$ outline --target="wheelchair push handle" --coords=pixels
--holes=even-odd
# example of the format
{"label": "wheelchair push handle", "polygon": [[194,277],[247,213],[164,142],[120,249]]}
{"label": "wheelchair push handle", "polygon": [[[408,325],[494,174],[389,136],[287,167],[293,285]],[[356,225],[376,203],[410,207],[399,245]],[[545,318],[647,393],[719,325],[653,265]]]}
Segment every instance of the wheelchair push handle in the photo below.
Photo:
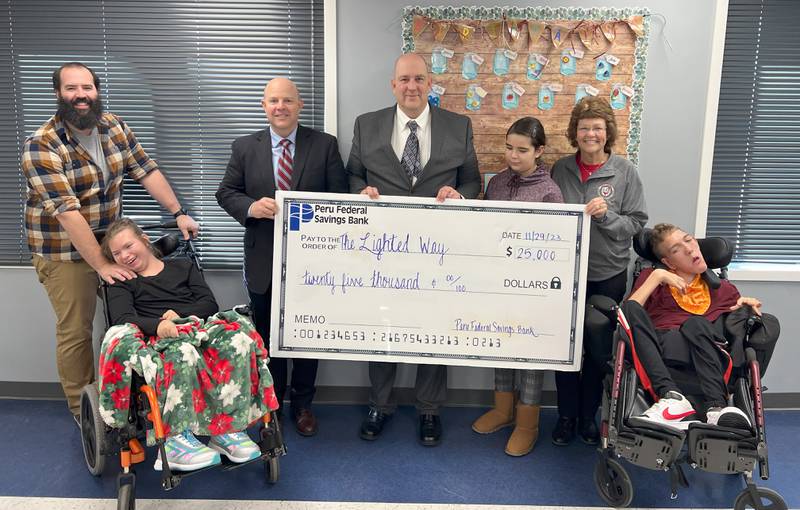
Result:
{"label": "wheelchair push handle", "polygon": [[[143,230],[178,230],[178,224],[176,220],[172,220],[167,222],[162,223],[150,224],[144,224],[138,226]],[[98,243],[101,243],[107,232],[107,228],[99,228],[97,229],[93,229],[92,231]]]}
{"label": "wheelchair push handle", "polygon": [[749,313],[747,320],[745,322],[745,341],[748,343],[754,332],[755,332],[762,326],[763,322],[761,316],[757,315],[755,311],[751,306],[747,305],[746,308]]}
{"label": "wheelchair push handle", "polygon": [[174,230],[178,229],[178,224],[176,220],[172,220],[167,222],[156,224],[149,224],[139,225],[144,230],[160,229],[161,230]]}

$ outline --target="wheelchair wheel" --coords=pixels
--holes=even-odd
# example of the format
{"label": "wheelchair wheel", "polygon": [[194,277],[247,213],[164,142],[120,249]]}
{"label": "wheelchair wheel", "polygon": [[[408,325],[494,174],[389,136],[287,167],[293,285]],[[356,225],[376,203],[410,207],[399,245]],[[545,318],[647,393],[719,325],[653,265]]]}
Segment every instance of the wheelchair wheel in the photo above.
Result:
{"label": "wheelchair wheel", "polygon": [[740,492],[735,501],[734,506],[734,510],[756,509],[757,510],[785,510],[788,508],[786,502],[779,493],[771,489],[764,487],[754,487],[760,499],[757,503],[754,501],[749,489],[747,488]]}
{"label": "wheelchair wheel", "polygon": [[105,466],[105,425],[100,415],[99,408],[99,395],[97,385],[93,383],[84,387],[81,394],[80,407],[81,429],[81,436],[85,462],[90,473],[95,476],[101,476]]}
{"label": "wheelchair wheel", "polygon": [[278,457],[269,456],[264,462],[265,476],[268,483],[273,484],[277,483],[280,473],[280,465]]}
{"label": "wheelchair wheel", "polygon": [[633,486],[629,476],[625,470],[619,462],[610,458],[606,458],[597,461],[594,471],[594,482],[597,490],[600,496],[609,506],[617,508],[629,506],[633,498]]}
{"label": "wheelchair wheel", "polygon": [[131,484],[125,484],[120,486],[118,493],[117,510],[135,510],[135,499],[134,486]]}

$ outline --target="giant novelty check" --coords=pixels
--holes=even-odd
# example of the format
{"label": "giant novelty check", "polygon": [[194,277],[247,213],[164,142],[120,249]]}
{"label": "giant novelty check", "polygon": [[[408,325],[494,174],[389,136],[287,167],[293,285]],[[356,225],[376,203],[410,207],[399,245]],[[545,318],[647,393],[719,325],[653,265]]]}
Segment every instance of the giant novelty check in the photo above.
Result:
{"label": "giant novelty check", "polygon": [[275,227],[271,356],[284,357],[379,361],[535,369],[578,370],[581,362],[583,316],[589,236],[588,220],[581,205],[455,200],[438,203],[433,199],[383,196],[377,201],[358,195],[278,191],[276,198],[279,206]]}

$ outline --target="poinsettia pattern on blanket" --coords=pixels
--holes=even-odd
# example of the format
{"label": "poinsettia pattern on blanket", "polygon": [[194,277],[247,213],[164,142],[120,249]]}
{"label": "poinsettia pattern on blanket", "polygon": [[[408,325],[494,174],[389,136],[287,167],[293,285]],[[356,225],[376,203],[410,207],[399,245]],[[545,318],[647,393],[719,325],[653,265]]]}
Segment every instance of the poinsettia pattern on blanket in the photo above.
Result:
{"label": "poinsettia pattern on blanket", "polygon": [[[204,321],[195,317],[176,319],[178,336],[171,338],[145,337],[135,324],[126,324],[112,327],[107,332],[101,347],[99,365],[100,414],[107,425],[118,429],[127,424],[130,406],[132,376],[135,371],[156,391],[167,435],[189,430],[198,435],[213,435],[241,430],[268,412],[279,408],[268,367],[269,359],[264,342],[249,319],[231,310],[217,313]],[[154,444],[152,433],[148,431],[148,444]]]}

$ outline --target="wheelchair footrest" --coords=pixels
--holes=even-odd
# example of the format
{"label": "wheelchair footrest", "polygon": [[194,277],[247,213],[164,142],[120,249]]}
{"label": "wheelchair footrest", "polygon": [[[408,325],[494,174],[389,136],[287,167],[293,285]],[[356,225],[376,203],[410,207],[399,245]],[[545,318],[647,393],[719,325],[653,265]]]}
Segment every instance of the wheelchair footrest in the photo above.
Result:
{"label": "wheelchair footrest", "polygon": [[283,446],[282,443],[277,434],[272,431],[262,434],[261,443],[262,451],[267,451],[279,449]]}
{"label": "wheelchair footrest", "polygon": [[635,433],[624,432],[619,434],[613,445],[615,453],[633,464],[652,470],[666,470],[672,465],[680,454],[683,443],[683,438],[665,434],[661,437]]}
{"label": "wheelchair footrest", "polygon": [[723,474],[735,474],[753,470],[757,457],[757,451],[746,443],[728,439],[715,438],[706,436],[694,441],[690,453],[692,462],[705,471]]}
{"label": "wheelchair footrest", "polygon": [[262,453],[267,453],[272,457],[277,457],[286,454],[286,448],[283,440],[280,426],[273,413],[273,419],[263,425],[263,426],[260,430],[260,439],[259,443]]}

